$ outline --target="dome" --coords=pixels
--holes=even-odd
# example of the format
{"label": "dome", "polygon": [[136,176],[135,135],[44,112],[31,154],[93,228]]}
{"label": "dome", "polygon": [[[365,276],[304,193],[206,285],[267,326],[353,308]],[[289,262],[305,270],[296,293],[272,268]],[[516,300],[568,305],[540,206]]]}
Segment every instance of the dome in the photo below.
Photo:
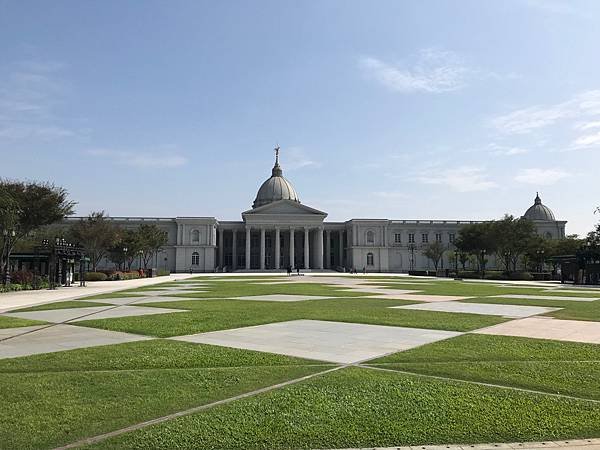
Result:
{"label": "dome", "polygon": [[524,214],[524,218],[535,221],[556,221],[555,217],[553,213],[547,206],[543,205],[538,193],[537,193],[534,203]]}
{"label": "dome", "polygon": [[252,207],[255,208],[280,200],[291,200],[300,203],[298,196],[293,186],[287,179],[282,176],[282,170],[279,164],[278,153],[279,149],[277,147],[276,152],[276,159],[275,164],[272,170],[272,176],[263,183],[260,187]]}

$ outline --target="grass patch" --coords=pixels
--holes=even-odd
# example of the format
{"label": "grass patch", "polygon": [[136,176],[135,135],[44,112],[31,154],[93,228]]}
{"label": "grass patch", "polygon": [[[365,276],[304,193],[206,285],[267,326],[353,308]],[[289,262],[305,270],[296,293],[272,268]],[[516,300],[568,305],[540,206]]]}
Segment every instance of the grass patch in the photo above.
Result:
{"label": "grass patch", "polygon": [[78,325],[162,337],[168,337],[293,320],[307,319],[435,329],[454,331],[468,331],[497,324],[507,320],[502,318],[493,316],[412,310],[391,309],[388,307],[413,303],[409,301],[347,297],[338,299],[305,301],[288,303],[234,300],[205,300],[152,303],[153,307],[171,307],[190,310],[184,313],[80,321]]}
{"label": "grass patch", "polygon": [[456,382],[448,382],[401,374],[358,368],[348,368],[258,396],[119,436],[90,447],[96,449],[126,448],[130,449],[215,448],[240,449],[286,449],[378,447],[436,444],[529,441],[594,437],[599,435],[600,405],[592,402],[562,399],[548,396]]}
{"label": "grass patch", "polygon": [[[145,342],[76,350],[16,359],[2,362],[0,385],[3,395],[0,401],[0,448],[23,449],[49,448],[96,434],[106,432],[155,417],[218,400],[326,369],[327,365],[318,366],[302,365],[308,361],[254,352],[176,342],[147,341]],[[241,363],[251,363],[252,367],[234,367]]]}
{"label": "grass patch", "polygon": [[35,320],[25,319],[7,316],[0,316],[0,329],[16,328],[21,327],[34,326],[39,325],[43,325],[47,324],[47,322]]}
{"label": "grass patch", "polygon": [[564,342],[514,337],[479,335],[464,335],[383,357],[370,362],[396,370],[482,382],[542,391],[546,392],[600,400],[600,345]]}

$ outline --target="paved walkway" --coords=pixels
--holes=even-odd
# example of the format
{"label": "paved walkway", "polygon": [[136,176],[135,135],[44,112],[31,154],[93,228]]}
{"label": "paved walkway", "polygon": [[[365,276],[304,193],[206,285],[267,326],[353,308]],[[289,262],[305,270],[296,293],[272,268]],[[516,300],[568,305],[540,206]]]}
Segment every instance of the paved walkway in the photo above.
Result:
{"label": "paved walkway", "polygon": [[183,280],[192,277],[198,276],[198,274],[172,274],[167,276],[129,280],[88,282],[86,287],[73,286],[71,287],[64,287],[54,290],[23,291],[0,294],[0,313],[6,312],[10,310],[49,303],[74,299],[82,297],[100,294],[110,293],[123,290],[149,286],[170,281]]}
{"label": "paved walkway", "polygon": [[600,439],[576,439],[578,440],[560,441],[526,442],[516,443],[496,443],[468,445],[434,445],[416,446],[394,447],[374,447],[346,449],[344,450],[485,450],[512,449],[531,450],[545,448],[567,448],[571,450],[600,450]]}

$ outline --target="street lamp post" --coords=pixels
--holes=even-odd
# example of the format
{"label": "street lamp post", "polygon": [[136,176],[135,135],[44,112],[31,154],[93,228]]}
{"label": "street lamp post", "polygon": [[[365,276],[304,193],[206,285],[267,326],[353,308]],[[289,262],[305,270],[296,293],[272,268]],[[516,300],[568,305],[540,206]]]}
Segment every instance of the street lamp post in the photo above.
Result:
{"label": "street lamp post", "polygon": [[124,269],[126,269],[127,263],[127,253],[128,249],[127,247],[123,247],[124,259]]}
{"label": "street lamp post", "polygon": [[481,252],[481,277],[482,279],[485,278],[485,267],[486,263],[485,256],[487,252],[487,250],[486,249],[482,249]]}
{"label": "street lamp post", "polygon": [[414,262],[415,264],[414,255],[416,246],[413,244],[409,244],[408,246],[408,250],[410,251],[411,258],[410,256],[410,271],[413,271],[414,269]]}
{"label": "street lamp post", "polygon": [[11,242],[12,238],[14,238],[16,234],[14,230],[3,229],[3,241],[4,247],[1,252],[6,256],[5,268],[3,276],[3,281],[5,285],[9,285],[11,281],[10,268],[10,256]]}
{"label": "street lamp post", "polygon": [[545,251],[543,249],[539,249],[535,252],[538,256],[538,271],[540,274],[543,270],[544,256]]}

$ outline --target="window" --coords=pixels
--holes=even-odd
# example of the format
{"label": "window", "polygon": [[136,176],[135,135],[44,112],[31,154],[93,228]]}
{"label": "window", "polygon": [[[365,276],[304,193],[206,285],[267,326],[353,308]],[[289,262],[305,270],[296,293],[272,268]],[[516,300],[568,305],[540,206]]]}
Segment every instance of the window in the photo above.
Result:
{"label": "window", "polygon": [[374,257],[373,253],[368,253],[367,256],[367,266],[373,266],[374,264]]}
{"label": "window", "polygon": [[427,233],[422,233],[422,243],[427,243],[429,242],[428,235]]}
{"label": "window", "polygon": [[455,241],[455,235],[454,233],[450,233],[449,236],[449,241],[450,243],[454,243]]}
{"label": "window", "polygon": [[442,241],[442,234],[440,233],[436,233],[435,238],[436,242],[441,243]]}
{"label": "window", "polygon": [[401,243],[401,233],[395,233],[394,236],[394,242],[398,244]]}
{"label": "window", "polygon": [[374,235],[373,231],[367,231],[366,236],[366,243],[371,245],[374,244]]}
{"label": "window", "polygon": [[192,255],[192,260],[191,264],[194,265],[199,265],[200,263],[200,256],[198,252],[193,252]]}
{"label": "window", "polygon": [[410,233],[409,236],[409,240],[408,238],[409,243],[415,243],[415,235],[414,233]]}
{"label": "window", "polygon": [[199,230],[192,230],[191,235],[191,242],[194,243],[199,243],[200,238],[200,234]]}

